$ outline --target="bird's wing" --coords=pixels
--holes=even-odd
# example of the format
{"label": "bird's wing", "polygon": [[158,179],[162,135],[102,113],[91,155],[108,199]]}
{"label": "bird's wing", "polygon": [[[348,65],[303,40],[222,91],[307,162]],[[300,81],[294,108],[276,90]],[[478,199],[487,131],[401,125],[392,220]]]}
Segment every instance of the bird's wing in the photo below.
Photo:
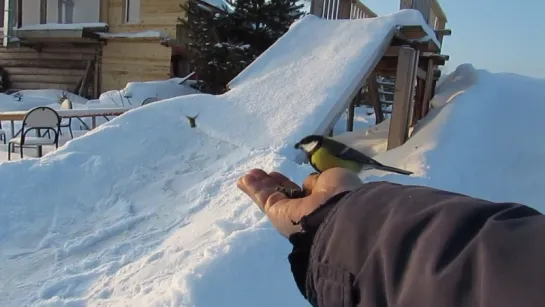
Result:
{"label": "bird's wing", "polygon": [[342,143],[329,139],[331,145],[330,146],[329,150],[332,150],[331,154],[345,160],[349,160],[364,164],[375,165],[381,165],[379,162],[354,149],[349,147]]}

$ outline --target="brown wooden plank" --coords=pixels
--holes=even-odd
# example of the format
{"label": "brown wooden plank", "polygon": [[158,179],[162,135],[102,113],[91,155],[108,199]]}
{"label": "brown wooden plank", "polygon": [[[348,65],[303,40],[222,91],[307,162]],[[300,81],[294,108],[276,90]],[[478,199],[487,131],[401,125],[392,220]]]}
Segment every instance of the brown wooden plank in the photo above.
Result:
{"label": "brown wooden plank", "polygon": [[24,68],[51,68],[74,69],[85,69],[85,62],[81,61],[67,60],[49,60],[45,61],[37,60],[0,60],[0,66],[7,68],[13,67]]}
{"label": "brown wooden plank", "polygon": [[[64,55],[69,54],[77,53],[86,54],[94,54],[95,50],[100,46],[92,45],[80,46],[76,46],[69,44],[70,48],[62,47],[57,47],[58,45],[54,47],[45,45],[41,50],[41,53],[64,54]],[[0,48],[0,54],[36,54],[37,52],[35,49],[27,47],[20,47],[18,48]]]}
{"label": "brown wooden plank", "polygon": [[10,76],[23,75],[43,75],[66,76],[76,76],[78,77],[82,75],[83,71],[80,69],[69,69],[47,68],[27,68],[15,67],[6,68],[6,69]]}
{"label": "brown wooden plank", "polygon": [[400,49],[398,66],[396,76],[394,102],[393,101],[392,115],[389,129],[387,150],[389,150],[397,147],[405,143],[408,138],[409,126],[411,118],[412,104],[414,85],[415,70],[417,65],[417,59],[418,53],[415,49],[405,46]]}
{"label": "brown wooden plank", "polygon": [[411,126],[414,126],[422,117],[422,113],[425,84],[426,81],[422,79],[418,79],[417,82],[416,92],[415,97]]}
{"label": "brown wooden plank", "polygon": [[67,76],[45,75],[28,75],[30,74],[22,75],[11,75],[10,78],[12,82],[17,83],[59,83],[66,84],[77,83],[83,74],[82,70],[79,76],[73,75],[75,76]]}
{"label": "brown wooden plank", "polygon": [[65,54],[44,52],[24,53],[0,53],[0,61],[3,60],[80,60],[78,61],[85,60],[90,60],[94,58],[94,54],[85,54],[74,52]]}
{"label": "brown wooden plank", "polygon": [[361,92],[362,91],[358,92],[350,104],[348,108],[348,112],[346,126],[346,131],[353,131],[354,127],[354,126],[355,106],[357,101],[358,102],[361,98]]}
{"label": "brown wooden plank", "polygon": [[375,124],[378,124],[384,121],[384,113],[383,113],[381,104],[378,89],[379,91],[379,89],[377,81],[377,74],[373,73],[368,79],[367,81],[368,97],[374,109],[375,115],[376,121],[375,119]]}
{"label": "brown wooden plank", "polygon": [[421,116],[422,117],[426,116],[429,111],[430,103],[430,101],[432,97],[432,86],[433,88],[435,82],[433,77],[434,73],[434,68],[433,61],[431,58],[428,62],[427,75],[424,92],[422,100],[423,101],[423,105],[422,109]]}
{"label": "brown wooden plank", "polygon": [[425,80],[427,76],[426,75],[426,70],[425,72],[422,68],[418,67],[417,68],[416,73],[418,78],[420,79],[424,79]]}
{"label": "brown wooden plank", "polygon": [[36,83],[24,82],[20,82],[18,83],[13,83],[13,88],[20,89],[63,89],[69,91],[73,86],[74,88],[75,83]]}

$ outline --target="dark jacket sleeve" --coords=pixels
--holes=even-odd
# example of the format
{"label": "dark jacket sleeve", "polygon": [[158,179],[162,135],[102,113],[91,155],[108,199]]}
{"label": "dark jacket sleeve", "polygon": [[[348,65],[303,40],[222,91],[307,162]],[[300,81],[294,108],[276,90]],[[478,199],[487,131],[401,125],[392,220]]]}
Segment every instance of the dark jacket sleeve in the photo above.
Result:
{"label": "dark jacket sleeve", "polygon": [[303,231],[289,237],[294,246],[289,258],[295,280],[302,293],[313,306],[361,306],[448,307],[473,306],[477,307],[545,306],[545,217],[537,211],[521,204],[511,203],[494,203],[457,194],[419,186],[406,186],[383,182],[374,182],[348,193],[339,195],[302,220]]}

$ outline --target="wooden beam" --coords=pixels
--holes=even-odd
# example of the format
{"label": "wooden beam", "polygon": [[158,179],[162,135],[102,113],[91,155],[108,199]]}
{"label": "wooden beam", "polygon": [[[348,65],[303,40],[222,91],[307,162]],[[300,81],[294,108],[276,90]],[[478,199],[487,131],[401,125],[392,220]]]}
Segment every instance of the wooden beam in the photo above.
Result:
{"label": "wooden beam", "polygon": [[361,89],[360,91],[354,98],[350,104],[348,108],[348,113],[346,125],[346,131],[353,131],[354,127],[354,126],[355,106],[357,101],[358,103],[361,98]]}
{"label": "wooden beam", "polygon": [[426,80],[427,77],[426,73],[427,72],[422,69],[423,68],[417,67],[416,73],[419,80],[420,79]]}
{"label": "wooden beam", "polygon": [[392,111],[392,115],[389,129],[388,138],[387,150],[393,149],[405,143],[408,138],[409,126],[412,115],[412,105],[415,77],[418,58],[418,51],[408,46],[405,46],[400,49],[399,58],[396,76],[395,91]]}
{"label": "wooden beam", "polygon": [[428,62],[427,75],[424,92],[422,100],[423,101],[423,105],[420,118],[421,117],[422,118],[428,114],[429,110],[430,103],[432,96],[432,88],[434,84],[434,69],[433,60],[429,58]]}
{"label": "wooden beam", "polygon": [[39,10],[40,18],[40,24],[46,24],[47,22],[47,0],[40,0],[40,6]]}
{"label": "wooden beam", "polygon": [[374,109],[375,115],[375,124],[378,124],[384,121],[384,113],[383,113],[381,104],[378,91],[379,90],[376,73],[374,73],[368,78],[367,82],[368,94],[370,102]]}
{"label": "wooden beam", "polygon": [[437,0],[433,0],[431,4],[431,11],[432,9],[434,13],[437,18],[441,20],[441,19],[445,21],[446,24],[447,20],[447,17]]}
{"label": "wooden beam", "polygon": [[452,35],[452,30],[450,29],[438,29],[436,30],[435,31],[436,35],[448,36]]}
{"label": "wooden beam", "polygon": [[413,113],[411,125],[411,127],[415,125],[422,117],[422,110],[424,102],[423,99],[425,87],[425,84],[426,80],[420,79],[418,79],[417,82],[416,92],[415,97]]}

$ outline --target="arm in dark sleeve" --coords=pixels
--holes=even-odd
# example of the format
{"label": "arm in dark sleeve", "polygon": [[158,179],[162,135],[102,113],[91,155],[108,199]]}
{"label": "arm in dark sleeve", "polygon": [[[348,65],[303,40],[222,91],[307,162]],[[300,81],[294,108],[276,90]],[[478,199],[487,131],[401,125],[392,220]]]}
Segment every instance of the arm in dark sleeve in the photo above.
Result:
{"label": "arm in dark sleeve", "polygon": [[545,306],[543,287],[545,283],[545,217],[535,210],[523,205],[514,203],[494,203],[457,194],[419,186],[407,186],[375,181],[345,195],[340,195],[304,219],[302,233],[291,235],[290,240],[294,247],[289,259],[296,282],[308,301],[315,306],[399,306],[440,307],[469,306]]}

